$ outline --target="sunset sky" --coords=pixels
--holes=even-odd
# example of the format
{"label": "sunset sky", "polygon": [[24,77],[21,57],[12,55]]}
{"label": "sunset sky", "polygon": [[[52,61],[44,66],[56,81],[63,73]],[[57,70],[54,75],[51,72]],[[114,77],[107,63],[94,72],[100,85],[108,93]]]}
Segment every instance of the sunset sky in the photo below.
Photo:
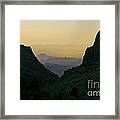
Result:
{"label": "sunset sky", "polygon": [[43,20],[45,21],[39,20],[24,20],[20,21],[20,43],[25,45],[27,46],[31,46],[35,54],[45,53],[49,55],[63,57],[82,57],[86,48],[93,45],[96,33],[97,33],[100,28],[100,24],[99,20],[60,20],[62,21],[56,20]]}

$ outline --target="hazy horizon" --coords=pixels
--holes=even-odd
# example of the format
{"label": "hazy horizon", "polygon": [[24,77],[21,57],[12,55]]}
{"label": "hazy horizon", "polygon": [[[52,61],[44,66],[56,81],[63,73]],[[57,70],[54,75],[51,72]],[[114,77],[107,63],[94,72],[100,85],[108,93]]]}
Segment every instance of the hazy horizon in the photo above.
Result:
{"label": "hazy horizon", "polygon": [[95,38],[96,35],[100,28],[100,24],[99,20],[57,20],[43,20],[22,20],[20,23],[20,44],[23,44],[27,46],[31,46],[34,53],[37,54],[44,53],[51,56],[62,57],[81,58],[83,55],[86,48],[92,46],[94,42]]}

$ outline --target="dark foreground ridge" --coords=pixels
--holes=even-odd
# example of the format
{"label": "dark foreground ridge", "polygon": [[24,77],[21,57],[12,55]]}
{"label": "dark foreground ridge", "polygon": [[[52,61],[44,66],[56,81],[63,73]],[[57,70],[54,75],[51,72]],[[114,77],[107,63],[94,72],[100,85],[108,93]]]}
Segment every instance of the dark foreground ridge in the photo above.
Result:
{"label": "dark foreground ridge", "polygon": [[46,87],[47,87],[52,84],[56,81],[57,78],[58,80],[58,76],[50,71],[46,68],[45,69],[44,65],[39,62],[33,53],[31,48],[29,47],[23,46],[25,45],[20,45],[20,93],[21,91],[20,96],[20,98],[23,99],[41,99],[41,93],[43,88]]}
{"label": "dark foreground ridge", "polygon": [[20,74],[20,95],[21,100],[68,100],[94,100],[99,99],[101,98],[97,95],[98,96],[88,96],[88,91],[99,91],[99,88],[92,88],[88,89],[88,80],[91,80],[95,82],[100,82],[100,32],[99,30],[95,39],[94,45],[91,47],[87,48],[85,54],[83,58],[83,63],[79,66],[65,71],[64,75],[60,78],[55,74],[50,71],[46,68],[45,69],[44,65],[39,62],[33,53],[30,47],[28,47],[21,45],[20,48],[20,61],[21,59],[20,66],[21,66],[20,69],[21,73]]}

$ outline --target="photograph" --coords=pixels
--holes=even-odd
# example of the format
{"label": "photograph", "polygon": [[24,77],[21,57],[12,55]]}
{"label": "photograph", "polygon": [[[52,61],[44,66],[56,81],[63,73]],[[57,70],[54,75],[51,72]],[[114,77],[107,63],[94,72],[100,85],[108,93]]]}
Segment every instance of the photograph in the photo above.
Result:
{"label": "photograph", "polygon": [[53,1],[49,0],[37,1],[11,1],[13,0],[6,1],[2,0],[1,5],[1,47],[1,77],[0,84],[1,82],[0,100],[0,119],[19,119],[23,120],[28,119],[79,119],[88,119],[112,119],[119,119],[119,77],[119,56],[120,24],[119,16],[120,10],[120,3],[116,0],[94,0],[96,1],[81,0],[73,1],[75,0],[59,1],[55,0]]}
{"label": "photograph", "polygon": [[21,20],[20,23],[20,100],[100,100],[100,20]]}

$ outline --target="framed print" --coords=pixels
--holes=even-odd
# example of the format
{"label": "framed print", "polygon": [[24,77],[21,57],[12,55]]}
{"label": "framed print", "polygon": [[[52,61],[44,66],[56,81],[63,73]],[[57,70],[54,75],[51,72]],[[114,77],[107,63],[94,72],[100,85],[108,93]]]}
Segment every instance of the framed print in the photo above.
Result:
{"label": "framed print", "polygon": [[119,119],[119,46],[119,12],[120,6],[118,0],[87,1],[83,1],[78,1],[1,1],[1,51],[1,107],[1,118],[4,119],[99,119]]}

